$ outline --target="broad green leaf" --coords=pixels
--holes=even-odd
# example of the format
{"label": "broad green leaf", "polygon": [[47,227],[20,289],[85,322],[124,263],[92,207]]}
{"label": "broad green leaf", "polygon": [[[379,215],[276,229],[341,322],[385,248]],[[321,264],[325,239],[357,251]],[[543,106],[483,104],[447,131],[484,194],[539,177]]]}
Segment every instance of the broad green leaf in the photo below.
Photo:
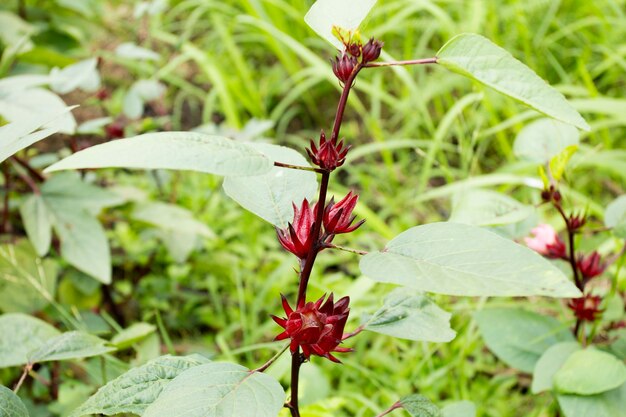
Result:
{"label": "broad green leaf", "polygon": [[512,367],[528,373],[532,373],[538,360],[548,348],[560,342],[573,342],[574,338],[568,328],[552,317],[540,315],[529,311],[515,308],[489,308],[484,310],[476,312],[474,316],[481,334],[490,350],[500,359]]}
{"label": "broad green leaf", "polygon": [[395,337],[417,341],[442,342],[450,342],[457,333],[450,328],[450,314],[440,308],[432,301],[426,297],[406,288],[397,288],[385,298],[384,306],[372,315],[364,318],[365,329],[375,332]]}
{"label": "broad green leaf", "polygon": [[145,169],[168,169],[189,170],[222,175],[259,175],[269,172],[273,165],[272,161],[247,144],[239,143],[224,137],[186,132],[161,132],[146,134],[131,138],[112,141],[85,149],[66,158],[47,168],[47,172],[70,169],[118,167]]}
{"label": "broad green leaf", "polygon": [[344,49],[343,45],[333,34],[333,26],[349,30],[357,30],[375,4],[377,0],[317,0],[308,11],[304,19],[307,24],[320,36],[332,44],[338,49]]}
{"label": "broad green leaf", "polygon": [[571,158],[578,149],[578,145],[570,145],[563,149],[560,153],[556,155],[550,160],[549,165],[551,174],[553,179],[557,181],[561,180],[565,171],[566,166]]}
{"label": "broad green leaf", "polygon": [[449,221],[459,223],[481,226],[490,226],[510,224],[519,222],[529,217],[535,211],[532,207],[522,204],[516,200],[506,195],[489,190],[477,189],[471,189],[454,196],[452,206],[452,212]]}
{"label": "broad green leaf", "polygon": [[49,259],[41,260],[27,240],[21,240],[13,244],[7,244],[0,246],[0,310],[7,312],[14,312],[29,313],[43,309],[54,299],[58,274],[56,261]]}
{"label": "broad green leaf", "polygon": [[20,208],[20,212],[27,235],[36,251],[39,256],[45,256],[48,252],[50,247],[52,236],[52,223],[50,218],[50,214],[41,195],[37,195],[33,194],[25,199]]}
{"label": "broad green leaf", "polygon": [[476,417],[476,407],[473,402],[464,400],[452,403],[442,408],[442,417]]}
{"label": "broad green leaf", "polygon": [[554,345],[548,348],[539,359],[536,364],[533,373],[532,385],[531,389],[533,394],[552,390],[554,384],[553,379],[555,374],[563,365],[570,355],[582,348],[578,342],[562,342]]}
{"label": "broad green leaf", "polygon": [[569,394],[590,395],[597,394],[617,388],[626,382],[626,365],[614,356],[608,353],[597,350],[593,348],[588,348],[583,350],[577,351],[570,355],[563,365],[554,376],[554,383],[555,389],[562,393]]}
{"label": "broad green leaf", "polygon": [[50,339],[57,336],[61,333],[50,325],[43,321],[25,314],[17,313],[0,315],[0,350],[0,368],[14,366],[20,366],[28,363],[28,354],[32,351],[42,346]]}
{"label": "broad green leaf", "polygon": [[28,358],[30,363],[37,363],[51,361],[77,359],[102,355],[116,350],[116,348],[110,345],[106,341],[88,333],[77,331],[70,331],[48,340],[42,345],[30,353]]}
{"label": "broad green leaf", "polygon": [[120,332],[111,339],[111,343],[119,349],[123,349],[131,346],[156,331],[156,327],[148,323],[139,322],[133,324]]}
{"label": "broad green leaf", "polygon": [[609,345],[607,350],[614,355],[623,361],[626,361],[626,328],[621,328],[623,329],[619,329],[611,334],[611,338],[613,338],[613,342]]}
{"label": "broad green leaf", "polygon": [[565,417],[624,417],[624,404],[626,404],[626,383],[620,387],[600,394],[587,396],[571,395],[561,394],[557,395],[558,401]]}
{"label": "broad green leaf", "polygon": [[548,163],[552,158],[560,153],[569,146],[574,145],[579,145],[580,141],[580,132],[572,125],[548,118],[541,118],[524,127],[518,134],[514,143],[514,153],[518,157],[542,164]]}
{"label": "broad green leaf", "polygon": [[4,386],[0,385],[0,417],[28,417],[29,414],[27,409],[20,399],[13,391],[8,388]]}
{"label": "broad green leaf", "polygon": [[626,195],[622,195],[610,203],[607,207],[605,213],[605,225],[610,228],[616,236],[626,239]]}
{"label": "broad green leaf", "polygon": [[83,404],[70,415],[74,417],[78,417],[93,414],[116,415],[114,414],[130,413],[142,415],[147,407],[157,399],[165,387],[175,378],[185,370],[207,362],[207,360],[200,357],[192,356],[182,357],[164,356],[155,359],[137,368],[132,369],[103,386]]}
{"label": "broad green leaf", "polygon": [[53,68],[50,74],[50,86],[53,91],[60,94],[66,94],[74,90],[79,88],[87,92],[94,92],[100,87],[100,78],[97,69],[97,58],[90,58],[65,67],[63,69]]}
{"label": "broad green leaf", "polygon": [[[293,203],[300,204],[304,198],[312,199],[315,195],[317,190],[317,176],[314,172],[274,167],[271,171],[263,175],[243,177],[226,177],[223,183],[223,188],[227,195],[237,201],[241,206],[262,218],[275,226],[283,228],[293,219]],[[295,150],[282,146],[260,143],[250,143],[249,145],[265,155],[271,160],[299,166],[309,166],[305,158]]]}
{"label": "broad green leaf", "polygon": [[0,13],[0,43],[7,47],[21,43],[22,44],[17,52],[24,53],[31,50],[34,46],[33,42],[29,39],[31,35],[35,34],[37,30],[30,24],[22,19],[17,15],[8,11],[1,10]]}
{"label": "broad green leaf", "polygon": [[163,391],[159,397],[145,410],[144,417],[276,417],[283,406],[285,398],[285,394],[280,384],[274,379],[266,374],[251,371],[242,366],[228,363],[210,363],[188,369],[175,378]]}
{"label": "broad green leaf", "polygon": [[422,291],[461,296],[519,296],[542,295],[556,297],[578,297],[581,293],[565,276],[561,271],[533,251],[487,230],[477,227],[453,223],[434,223],[412,228],[402,233],[389,242],[383,252],[372,252],[361,258],[360,267],[363,274],[377,281],[398,284],[414,288]]}
{"label": "broad green leaf", "polygon": [[452,71],[478,81],[505,95],[517,100],[550,117],[575,126],[583,130],[589,131],[590,127],[577,111],[569,104],[563,95],[550,86],[533,71],[515,58],[508,52],[484,37],[476,34],[467,33],[458,35],[446,43],[437,54],[437,63]]}
{"label": "broad green leaf", "polygon": [[413,417],[442,417],[442,411],[426,397],[419,394],[414,394],[403,398],[399,402],[402,407]]}
{"label": "broad green leaf", "polygon": [[[14,90],[0,96],[0,115],[8,121],[12,123],[19,123],[24,120],[30,120],[33,118],[50,118],[49,122],[45,123],[43,131],[50,129],[68,134],[73,134],[76,127],[76,122],[68,107],[60,97],[46,89],[38,88],[23,90]],[[36,139],[28,139],[31,144],[43,138],[37,136]]]}

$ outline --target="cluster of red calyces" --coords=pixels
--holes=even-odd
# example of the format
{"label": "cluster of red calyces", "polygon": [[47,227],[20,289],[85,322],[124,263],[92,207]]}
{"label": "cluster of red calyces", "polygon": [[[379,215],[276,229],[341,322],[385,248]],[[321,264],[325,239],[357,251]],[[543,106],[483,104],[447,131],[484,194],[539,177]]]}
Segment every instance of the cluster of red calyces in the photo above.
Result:
{"label": "cluster of red calyces", "polygon": [[571,309],[578,320],[594,322],[599,318],[603,311],[600,307],[602,300],[601,296],[587,294],[580,298],[571,299],[567,305]]}
{"label": "cluster of red calyces", "polygon": [[310,148],[307,148],[306,151],[312,163],[325,170],[332,171],[344,164],[346,156],[351,146],[344,146],[344,140],[337,142],[337,138],[332,138],[328,141],[323,130],[320,135],[319,145],[317,147],[313,140],[310,141]]}
{"label": "cluster of red calyces", "polygon": [[335,75],[344,85],[357,70],[362,66],[379,58],[383,47],[383,42],[372,38],[364,45],[359,40],[350,42],[345,44],[345,51],[339,56],[332,61],[332,68]]}
{"label": "cluster of red calyces", "polygon": [[272,316],[275,322],[285,330],[275,338],[278,340],[290,339],[290,349],[293,354],[300,347],[305,358],[309,359],[312,354],[327,358],[334,362],[341,362],[331,352],[349,352],[353,349],[338,347],[344,338],[343,332],[349,315],[349,297],[344,297],[334,303],[332,292],[324,303],[324,296],[315,302],[304,303],[293,310],[284,296],[282,296],[282,303],[287,318]]}
{"label": "cluster of red calyces", "polygon": [[598,276],[602,274],[606,268],[606,264],[602,260],[600,255],[596,250],[587,256],[580,256],[576,261],[576,265],[578,269],[582,275],[585,281],[587,281]]}

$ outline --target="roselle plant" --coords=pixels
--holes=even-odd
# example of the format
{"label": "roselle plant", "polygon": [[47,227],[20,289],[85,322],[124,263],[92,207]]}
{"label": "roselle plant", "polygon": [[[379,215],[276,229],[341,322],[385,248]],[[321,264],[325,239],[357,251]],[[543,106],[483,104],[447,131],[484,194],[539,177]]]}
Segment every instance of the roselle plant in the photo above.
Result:
{"label": "roselle plant", "polygon": [[[272,417],[282,413],[297,417],[302,415],[299,403],[301,368],[310,361],[327,360],[338,362],[352,353],[351,340],[365,331],[417,341],[444,343],[454,338],[449,315],[426,296],[426,292],[459,296],[543,296],[567,298],[574,311],[585,287],[569,281],[562,271],[536,252],[484,228],[459,222],[441,222],[412,227],[391,240],[382,251],[368,252],[341,246],[342,235],[359,231],[367,219],[357,219],[353,213],[361,196],[354,190],[343,196],[329,196],[329,186],[336,170],[347,165],[346,157],[355,143],[340,134],[348,99],[359,77],[395,65],[437,65],[477,81],[552,118],[587,131],[590,127],[564,97],[511,55],[480,35],[464,34],[454,37],[433,57],[404,61],[384,60],[383,40],[362,38],[359,26],[376,1],[318,0],[304,18],[310,26],[339,50],[330,66],[342,89],[332,127],[321,129],[319,140],[311,140],[306,150],[308,161],[296,150],[271,144],[236,141],[225,137],[194,132],[160,132],[112,141],[77,152],[47,168],[46,173],[62,170],[122,167],[126,168],[190,170],[224,176],[223,188],[228,196],[275,227],[279,244],[295,257],[297,277],[277,295],[273,318],[277,325],[275,339],[282,343],[275,356],[255,369],[196,356],[162,356],[107,382],[71,415],[132,413],[144,416],[238,416]],[[13,337],[0,339],[0,367],[23,366],[23,371],[13,390],[1,388],[0,399],[11,406],[11,416],[25,416],[25,409],[16,394],[38,363],[77,359],[112,353],[119,346],[82,331],[61,332],[43,321],[27,315],[7,314],[0,316],[0,329]],[[330,256],[338,249],[359,255],[361,272],[377,282],[397,285],[376,311],[364,312],[358,325],[350,308],[350,294],[330,293],[316,300],[308,296],[309,283],[318,256]],[[406,392],[396,402],[386,405],[379,417],[403,408],[412,416],[472,416],[476,413],[471,402],[452,403],[441,409],[423,395]],[[284,352],[291,357],[289,396],[279,382],[265,372]],[[594,259],[575,261],[589,274],[600,265]],[[546,249],[563,251],[559,241],[544,241]]]}

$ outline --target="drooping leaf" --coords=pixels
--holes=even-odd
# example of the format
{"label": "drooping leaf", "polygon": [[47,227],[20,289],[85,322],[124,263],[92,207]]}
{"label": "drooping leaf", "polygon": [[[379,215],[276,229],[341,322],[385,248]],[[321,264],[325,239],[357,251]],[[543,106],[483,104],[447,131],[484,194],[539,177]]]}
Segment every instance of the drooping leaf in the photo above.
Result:
{"label": "drooping leaf", "polygon": [[[25,90],[9,90],[8,93],[0,95],[0,115],[10,122],[14,123],[41,117],[49,118],[45,126],[44,132],[48,129],[68,134],[73,134],[76,127],[76,122],[72,114],[68,112],[68,107],[60,97],[46,89],[40,88],[34,88]],[[30,144],[42,139],[38,137],[35,139],[30,139]]]}
{"label": "drooping leaf", "polygon": [[8,314],[0,315],[0,334],[4,336],[0,338],[0,368],[14,366],[20,366],[28,363],[28,354],[32,351],[42,346],[50,339],[60,335],[59,331],[45,322],[31,316],[19,313],[12,313]]}
{"label": "drooping leaf", "polygon": [[30,313],[45,308],[54,298],[58,272],[57,263],[51,259],[40,259],[28,241],[22,239],[14,244],[7,244],[0,246],[0,310],[7,312],[13,312]]}
{"label": "drooping leaf", "polygon": [[476,417],[476,407],[473,402],[469,401],[457,401],[459,402],[452,403],[442,408],[442,417]]}
{"label": "drooping leaf", "polygon": [[583,130],[589,131],[590,127],[577,111],[569,104],[563,95],[549,85],[528,67],[516,59],[508,52],[482,36],[475,34],[468,33],[458,35],[446,43],[437,54],[437,63],[452,71],[478,81],[505,95],[517,100],[550,117],[575,126]]}
{"label": "drooping leaf", "polygon": [[605,213],[605,225],[610,228],[615,235],[626,240],[626,195],[622,195],[610,203],[607,207]]}
{"label": "drooping leaf", "polygon": [[624,404],[626,404],[626,382],[621,387],[600,394],[587,396],[559,394],[557,396],[559,404],[565,416],[566,417],[624,417]]}
{"label": "drooping leaf", "polygon": [[563,365],[554,376],[554,386],[560,393],[569,394],[590,395],[602,393],[617,388],[626,382],[626,365],[614,356],[608,353],[597,350],[593,348],[587,348],[587,349],[576,351],[569,356]]}
{"label": "drooping leaf", "polygon": [[531,390],[535,394],[545,391],[552,390],[554,384],[553,379],[555,374],[563,365],[570,355],[583,348],[576,342],[563,342],[550,346],[541,356],[537,362],[534,369]]}
{"label": "drooping leaf", "polygon": [[83,404],[70,415],[74,417],[78,417],[93,414],[116,415],[114,414],[130,413],[142,415],[147,407],[159,397],[164,388],[175,378],[184,371],[192,367],[208,362],[207,360],[197,356],[175,357],[169,355],[157,358],[137,368],[132,369],[109,382],[101,388]]}
{"label": "drooping leaf", "polygon": [[41,195],[37,195],[33,194],[25,199],[20,208],[20,212],[27,235],[36,251],[39,256],[45,256],[48,252],[50,247],[52,236],[52,224],[49,212]]}
{"label": "drooping leaf", "polygon": [[[223,183],[223,188],[227,195],[237,201],[241,206],[274,225],[283,228],[293,219],[293,211],[292,202],[299,204],[304,198],[313,199],[317,189],[317,177],[314,172],[274,167],[271,171],[263,175],[243,177],[226,177]],[[267,156],[270,160],[300,166],[309,166],[305,158],[294,150],[286,147],[262,143],[248,143],[254,148]]]}
{"label": "drooping leaf", "polygon": [[516,156],[544,165],[570,145],[579,145],[580,141],[580,132],[572,125],[548,118],[541,118],[524,127],[518,134],[514,143],[514,152]]}
{"label": "drooping leaf", "polygon": [[425,396],[418,394],[414,394],[405,397],[400,400],[400,405],[413,417],[442,417],[442,413],[440,409]]}
{"label": "drooping leaf", "polygon": [[538,360],[548,348],[560,342],[575,342],[574,338],[568,328],[555,319],[551,317],[516,308],[489,308],[475,313],[474,316],[481,334],[490,350],[501,360],[512,367],[528,373],[532,373]]}
{"label": "drooping leaf", "polygon": [[389,242],[383,252],[373,252],[366,255],[361,259],[360,266],[362,273],[377,281],[403,285],[423,291],[452,295],[473,296],[518,296],[541,295],[556,297],[580,297],[580,291],[567,279],[563,273],[535,252],[482,228],[454,223],[434,223],[412,228],[402,233]]}
{"label": "drooping leaf", "polygon": [[308,11],[304,19],[307,24],[320,36],[332,44],[338,49],[343,49],[343,45],[333,34],[333,26],[348,30],[353,30],[357,29],[375,4],[377,0],[317,0]]}
{"label": "drooping leaf", "polygon": [[28,417],[29,415],[28,411],[26,407],[21,400],[13,391],[8,388],[4,386],[0,385],[0,417]]}
{"label": "drooping leaf", "polygon": [[101,355],[117,350],[106,341],[88,333],[77,331],[70,331],[48,340],[38,348],[32,351],[29,355],[29,363],[36,363],[62,360],[77,359]]}
{"label": "drooping leaf", "polygon": [[189,170],[222,175],[260,175],[270,171],[273,165],[268,158],[247,144],[239,143],[224,137],[187,132],[161,132],[146,134],[131,138],[118,140],[91,147],[70,156],[47,168],[47,172],[70,169],[117,167],[145,169],[168,169]]}
{"label": "drooping leaf", "polygon": [[453,198],[452,213],[449,219],[450,222],[462,223],[479,226],[490,226],[511,224],[519,222],[529,217],[535,211],[532,207],[525,205],[506,195],[489,190],[479,189],[471,189],[462,193],[458,194]]}
{"label": "drooping leaf", "polygon": [[129,347],[148,336],[156,331],[156,327],[153,325],[148,323],[138,322],[139,323],[134,323],[130,326],[117,334],[111,339],[111,343],[119,349],[123,349]]}
{"label": "drooping leaf", "polygon": [[400,338],[418,341],[441,342],[450,342],[457,333],[450,328],[450,314],[440,308],[432,301],[425,296],[404,288],[397,288],[385,298],[384,306],[377,311],[373,315],[364,317],[363,321],[366,329],[378,333]]}
{"label": "drooping leaf", "polygon": [[145,410],[144,417],[276,417],[283,406],[285,398],[285,394],[280,384],[266,373],[252,372],[242,366],[228,363],[210,363],[188,369],[175,378],[163,391],[159,397]]}

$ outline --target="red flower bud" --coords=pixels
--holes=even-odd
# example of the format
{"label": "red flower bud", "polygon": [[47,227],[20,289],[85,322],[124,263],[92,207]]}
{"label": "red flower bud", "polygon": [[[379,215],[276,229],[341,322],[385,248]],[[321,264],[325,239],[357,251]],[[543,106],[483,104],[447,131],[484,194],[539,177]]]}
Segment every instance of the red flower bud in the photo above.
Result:
{"label": "red flower bud", "polygon": [[570,230],[575,231],[579,230],[581,228],[585,225],[586,221],[586,216],[582,214],[578,215],[575,215],[571,214],[568,220],[568,226]]}
{"label": "red flower bud", "polygon": [[585,321],[594,321],[598,319],[603,311],[599,307],[602,301],[601,296],[594,296],[587,294],[580,298],[572,299],[568,302],[567,306],[572,310],[577,319]]}
{"label": "red flower bud", "polygon": [[283,229],[276,228],[278,239],[281,245],[287,250],[301,259],[305,259],[312,249],[315,238],[312,233],[315,218],[314,207],[310,207],[308,200],[304,198],[300,211],[295,204],[293,204],[294,212],[294,218],[292,223],[289,223],[287,228]]}
{"label": "red flower bud", "polygon": [[349,233],[355,230],[363,224],[366,220],[362,220],[353,225],[352,224],[356,217],[351,214],[358,200],[359,196],[350,192],[340,201],[334,204],[334,196],[325,208],[323,221],[325,232],[329,235]]}
{"label": "red flower bud", "polygon": [[331,171],[342,165],[345,161],[345,158],[351,146],[344,147],[344,141],[337,142],[336,138],[329,141],[327,141],[324,131],[322,131],[320,136],[319,147],[316,146],[312,139],[310,143],[310,148],[306,149],[312,163],[323,169]]}
{"label": "red flower bud", "polygon": [[349,297],[341,298],[337,303],[333,303],[333,293],[328,298],[324,303],[325,295],[315,302],[309,302],[300,306],[294,311],[289,304],[285,297],[281,295],[283,307],[287,317],[283,318],[272,316],[273,320],[285,330],[274,339],[278,340],[291,339],[290,349],[293,354],[300,347],[306,359],[309,359],[312,354],[325,357],[334,362],[341,362],[330,352],[351,352],[353,349],[338,347],[343,339],[343,333],[349,314]]}
{"label": "red flower bud", "polygon": [[381,53],[382,48],[384,44],[380,41],[372,38],[362,47],[362,61],[364,64],[378,59]]}
{"label": "red flower bud", "polygon": [[585,280],[589,280],[597,276],[601,275],[604,271],[606,267],[605,263],[601,262],[601,257],[597,251],[593,251],[589,256],[581,256],[577,259],[576,264],[579,270],[585,279]]}
{"label": "red flower bud", "polygon": [[347,45],[346,46],[346,50],[351,56],[356,57],[358,58],[361,54],[361,47],[360,43],[355,42]]}
{"label": "red flower bud", "polygon": [[567,259],[567,255],[565,243],[561,239],[554,229],[549,224],[541,224],[531,230],[531,233],[535,236],[524,238],[526,245],[531,249],[548,258],[555,259]]}
{"label": "red flower bud", "polygon": [[95,94],[97,99],[101,100],[105,100],[109,98],[110,96],[110,95],[109,91],[105,88],[101,88]]}
{"label": "red flower bud", "polygon": [[123,138],[125,135],[124,129],[124,125],[120,123],[116,122],[113,122],[105,127],[106,136],[111,139]]}
{"label": "red flower bud", "polygon": [[356,67],[358,63],[356,58],[348,54],[344,54],[340,57],[337,57],[332,63],[332,68],[334,73],[341,83],[346,83],[349,79]]}

